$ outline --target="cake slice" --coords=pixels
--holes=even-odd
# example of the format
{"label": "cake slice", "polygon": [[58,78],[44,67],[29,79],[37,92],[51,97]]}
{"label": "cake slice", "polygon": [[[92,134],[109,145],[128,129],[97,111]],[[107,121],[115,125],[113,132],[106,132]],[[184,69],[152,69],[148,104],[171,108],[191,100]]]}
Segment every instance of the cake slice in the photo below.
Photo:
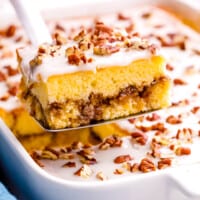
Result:
{"label": "cake slice", "polygon": [[41,123],[45,127],[51,129],[60,129],[68,127],[77,127],[102,121],[126,117],[133,114],[164,108],[169,105],[170,80],[165,74],[165,60],[157,51],[156,46],[133,35],[129,35],[126,31],[118,28],[112,28],[107,26],[101,22],[97,22],[90,30],[82,30],[72,39],[66,42],[63,40],[56,43],[58,44],[44,44],[36,48],[29,47],[18,49],[17,52],[19,64],[19,68],[22,74],[21,87],[20,85],[21,92],[20,97],[27,107],[31,115]]}

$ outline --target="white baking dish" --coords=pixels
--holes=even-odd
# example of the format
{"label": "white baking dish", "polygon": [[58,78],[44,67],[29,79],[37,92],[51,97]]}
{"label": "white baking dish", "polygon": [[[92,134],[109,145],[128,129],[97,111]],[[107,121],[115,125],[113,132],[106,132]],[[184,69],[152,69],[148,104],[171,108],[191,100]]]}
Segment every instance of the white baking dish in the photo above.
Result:
{"label": "white baking dish", "polygon": [[[121,200],[123,199],[130,200],[134,199],[139,200],[153,199],[160,200],[195,200],[200,199],[200,162],[191,163],[187,165],[169,169],[169,170],[158,171],[146,174],[141,174],[136,176],[124,177],[101,182],[99,181],[71,181],[62,179],[56,176],[51,175],[39,167],[32,159],[10,130],[0,120],[0,157],[3,168],[12,184],[16,189],[21,199],[34,200],[94,200],[108,200],[112,199]],[[59,11],[59,17],[79,17],[90,13],[90,15],[118,11],[122,8],[126,8],[138,4],[150,3],[162,5],[172,10],[176,11],[176,13],[183,16],[188,12],[192,13],[186,17],[192,21],[197,22],[196,20],[200,19],[200,13],[198,9],[192,5],[177,0],[163,1],[159,0],[155,1],[147,0],[141,2],[139,1],[127,0],[122,3],[119,1],[99,1],[83,2],[83,4],[73,3],[67,5],[65,2],[64,8],[57,8]],[[54,13],[58,13],[53,7],[49,7],[49,10],[43,12],[45,17],[50,18],[55,17]]]}
{"label": "white baking dish", "polygon": [[129,177],[101,182],[97,181],[86,182],[82,181],[72,181],[64,180],[49,174],[42,169],[35,163],[10,130],[6,127],[2,121],[0,121],[0,152],[1,162],[7,175],[13,186],[18,192],[17,192],[21,199],[34,200],[81,200],[86,200],[90,199],[101,200],[103,199],[108,200],[113,199],[120,200],[124,199],[129,200],[135,199],[140,200],[152,199],[161,200],[195,200],[200,199],[200,192],[199,188],[200,180],[200,163],[157,172],[153,172],[148,174],[141,174],[137,176],[131,176]]}

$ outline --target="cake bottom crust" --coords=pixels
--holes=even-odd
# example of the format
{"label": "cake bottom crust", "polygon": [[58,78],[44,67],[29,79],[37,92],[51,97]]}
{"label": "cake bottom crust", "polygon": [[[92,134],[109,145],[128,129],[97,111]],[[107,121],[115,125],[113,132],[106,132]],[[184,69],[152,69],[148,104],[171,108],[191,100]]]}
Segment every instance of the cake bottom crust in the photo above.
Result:
{"label": "cake bottom crust", "polygon": [[135,114],[154,110],[162,108],[169,106],[169,100],[170,80],[166,77],[161,77],[161,78],[152,82],[151,85],[145,86],[139,88],[129,85],[128,87],[121,89],[117,96],[111,97],[104,97],[103,94],[93,94],[92,92],[87,100],[79,99],[81,100],[75,100],[67,99],[65,103],[55,102],[49,104],[47,108],[43,109],[40,104],[36,97],[29,94],[28,98],[30,113],[45,127],[51,129],[60,129],[68,127],[77,127],[81,126],[95,123],[129,116]]}

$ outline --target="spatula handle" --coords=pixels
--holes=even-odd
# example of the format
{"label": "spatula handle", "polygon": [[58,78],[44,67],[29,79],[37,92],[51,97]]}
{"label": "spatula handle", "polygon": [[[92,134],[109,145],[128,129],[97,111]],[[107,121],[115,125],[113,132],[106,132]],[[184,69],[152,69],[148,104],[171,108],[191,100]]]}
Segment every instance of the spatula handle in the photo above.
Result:
{"label": "spatula handle", "polygon": [[21,22],[23,27],[24,27],[27,34],[32,44],[33,45],[37,46],[41,44],[46,42],[48,43],[52,43],[52,39],[47,27],[39,12],[33,2],[35,1],[25,0],[10,0]]}

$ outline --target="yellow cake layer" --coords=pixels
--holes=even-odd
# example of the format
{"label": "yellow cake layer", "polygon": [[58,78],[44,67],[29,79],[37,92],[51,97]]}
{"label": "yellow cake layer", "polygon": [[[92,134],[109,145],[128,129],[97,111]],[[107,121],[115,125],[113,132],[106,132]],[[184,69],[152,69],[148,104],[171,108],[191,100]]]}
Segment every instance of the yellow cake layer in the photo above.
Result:
{"label": "yellow cake layer", "polygon": [[35,82],[34,85],[31,85],[31,90],[32,94],[36,96],[44,108],[50,103],[55,102],[64,102],[68,99],[76,100],[83,99],[87,99],[91,93],[98,94],[102,94],[109,97],[118,94],[120,89],[124,88],[130,85],[133,85],[137,87],[141,87],[143,85],[150,85],[152,81],[157,79],[162,76],[163,76],[165,68],[165,61],[163,57],[159,56],[154,56],[148,59],[141,59],[134,61],[127,66],[118,66],[99,68],[96,72],[90,71],[81,71],[74,73],[59,75],[50,76],[46,82]]}
{"label": "yellow cake layer", "polygon": [[40,125],[33,119],[25,109],[21,107],[22,108],[18,108],[11,111],[7,111],[1,108],[0,109],[0,116],[2,119],[6,124],[13,132],[16,136],[22,136],[26,135],[39,134],[44,133],[44,129],[42,129]]}
{"label": "yellow cake layer", "polygon": [[47,132],[42,134],[32,135],[21,136],[18,138],[19,140],[22,144],[28,151],[37,150],[41,150],[45,148],[46,147],[64,147],[71,146],[73,143],[80,142],[84,145],[85,144],[95,145],[97,144],[107,137],[113,135],[122,137],[128,134],[129,133],[124,130],[120,129],[116,124],[105,124],[107,125],[103,125],[90,128],[86,128],[78,130],[64,132],[54,133]]}

